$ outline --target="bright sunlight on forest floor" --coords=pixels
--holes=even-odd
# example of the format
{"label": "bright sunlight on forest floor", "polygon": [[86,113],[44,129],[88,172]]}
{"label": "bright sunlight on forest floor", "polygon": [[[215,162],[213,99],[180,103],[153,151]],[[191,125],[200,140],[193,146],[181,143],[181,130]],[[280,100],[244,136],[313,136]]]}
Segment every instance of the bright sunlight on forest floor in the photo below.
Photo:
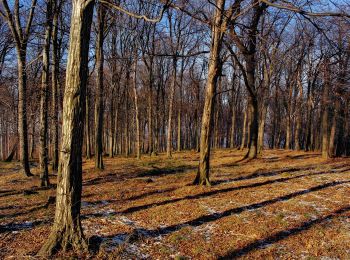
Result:
{"label": "bright sunlight on forest floor", "polygon": [[[133,158],[123,158],[105,159],[105,171],[95,171],[93,161],[84,162],[82,210],[84,232],[91,247],[89,258],[121,258],[184,259],[188,258],[203,259],[231,258],[240,257],[250,259],[257,258],[312,259],[316,257],[327,257],[345,259],[350,259],[350,159],[346,158],[324,160],[316,153],[291,152],[282,150],[274,151],[265,151],[262,158],[248,162],[239,162],[244,152],[235,150],[218,150],[213,152],[212,163],[212,187],[200,187],[191,185],[195,175],[198,158],[197,154],[193,152],[174,153],[173,158],[168,160],[163,154],[156,157],[144,156],[141,162]],[[39,177],[33,179],[24,177],[20,172],[20,163],[4,163],[0,162],[0,258],[17,258],[29,255],[35,255],[47,237],[53,220],[54,204],[49,197],[55,195],[55,189],[46,190],[41,188]],[[56,176],[51,176],[52,182],[56,182]],[[34,167],[33,172],[37,173],[38,169]]]}

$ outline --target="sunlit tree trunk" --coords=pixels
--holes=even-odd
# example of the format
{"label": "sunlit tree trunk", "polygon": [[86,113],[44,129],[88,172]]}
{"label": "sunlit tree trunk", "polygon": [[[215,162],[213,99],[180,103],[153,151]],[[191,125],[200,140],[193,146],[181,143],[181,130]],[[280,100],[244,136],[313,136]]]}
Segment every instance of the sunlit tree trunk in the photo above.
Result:
{"label": "sunlit tree trunk", "polygon": [[212,131],[212,124],[214,108],[214,101],[218,79],[221,74],[221,67],[222,65],[220,57],[224,33],[224,29],[226,29],[224,10],[225,4],[225,0],[216,0],[216,9],[213,21],[211,41],[211,46],[209,62],[207,85],[206,87],[204,108],[203,110],[201,131],[200,140],[200,157],[197,175],[194,181],[194,184],[205,185],[210,185],[209,177],[210,161],[210,146]]}
{"label": "sunlit tree trunk", "polygon": [[82,148],[84,124],[85,106],[85,100],[88,66],[88,58],[90,35],[90,31],[93,13],[94,1],[76,0],[72,0],[72,10],[70,36],[70,44],[69,48],[66,75],[66,80],[63,107],[62,142],[61,147],[57,186],[56,205],[55,216],[51,233],[39,252],[39,255],[46,256],[52,255],[56,250],[63,249],[64,251],[71,247],[75,251],[87,251],[87,244],[83,234],[80,215],[82,184]]}

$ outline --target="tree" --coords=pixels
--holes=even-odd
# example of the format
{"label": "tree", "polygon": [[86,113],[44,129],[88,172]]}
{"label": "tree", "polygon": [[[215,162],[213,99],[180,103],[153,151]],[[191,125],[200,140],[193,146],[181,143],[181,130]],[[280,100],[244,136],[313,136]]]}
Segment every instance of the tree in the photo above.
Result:
{"label": "tree", "polygon": [[232,5],[228,11],[225,10],[225,0],[217,0],[215,7],[215,14],[213,18],[211,37],[211,45],[209,63],[208,75],[204,106],[202,118],[202,122],[200,140],[200,158],[198,171],[195,179],[194,184],[210,186],[209,174],[210,164],[210,144],[212,128],[214,101],[218,78],[219,78],[221,74],[222,64],[220,56],[224,37],[228,21],[231,17],[235,8]]}
{"label": "tree", "polygon": [[88,57],[90,34],[93,13],[94,1],[84,0],[73,0],[70,35],[70,43],[68,55],[66,78],[66,86],[64,95],[63,110],[62,141],[62,146],[60,154],[56,202],[56,207],[54,223],[49,237],[39,252],[39,255],[46,256],[53,254],[55,250],[62,248],[64,250],[71,248],[78,251],[87,250],[87,246],[81,225],[80,211],[81,203],[82,179],[82,145],[84,124],[86,88],[88,72]]}
{"label": "tree", "polygon": [[48,108],[49,86],[49,74],[50,66],[49,62],[50,56],[49,57],[50,49],[51,38],[52,26],[52,15],[53,1],[49,0],[47,2],[46,16],[45,35],[43,51],[42,56],[43,69],[42,70],[41,95],[40,106],[40,165],[41,171],[40,175],[41,181],[41,186],[49,186],[48,165],[48,116]]}
{"label": "tree", "polygon": [[12,13],[8,4],[7,0],[1,0],[5,13],[1,12],[0,13],[7,22],[12,34],[15,44],[17,55],[18,84],[18,127],[20,150],[20,156],[24,173],[28,176],[32,176],[30,170],[28,154],[27,113],[27,75],[26,68],[27,64],[26,60],[27,56],[27,47],[35,9],[36,7],[37,0],[32,0],[25,28],[22,28],[22,18],[20,12],[20,5],[19,0],[14,0],[14,11]]}
{"label": "tree", "polygon": [[103,77],[104,55],[103,45],[104,41],[105,13],[105,8],[102,4],[98,4],[97,12],[98,16],[97,20],[98,24],[97,38],[96,43],[96,56],[97,78],[97,87],[95,103],[95,169],[104,169],[103,160],[103,147],[102,143],[103,125],[103,94],[104,88]]}

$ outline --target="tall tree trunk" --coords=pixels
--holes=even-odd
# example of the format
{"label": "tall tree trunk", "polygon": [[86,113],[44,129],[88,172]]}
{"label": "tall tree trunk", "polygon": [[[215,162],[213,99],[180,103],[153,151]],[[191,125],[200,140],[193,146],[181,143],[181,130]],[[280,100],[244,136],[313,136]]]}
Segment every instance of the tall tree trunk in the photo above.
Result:
{"label": "tall tree trunk", "polygon": [[31,116],[32,126],[31,141],[30,154],[30,158],[33,159],[34,159],[35,145],[35,126],[36,128],[35,119],[35,113],[33,112]]}
{"label": "tall tree trunk", "polygon": [[91,141],[90,124],[89,120],[90,116],[90,108],[89,110],[90,105],[89,90],[88,85],[86,88],[86,92],[85,111],[85,129],[86,147],[86,159],[90,159],[91,157]]}
{"label": "tall tree trunk", "polygon": [[305,152],[310,151],[311,147],[311,134],[312,116],[312,104],[311,87],[311,82],[308,83],[307,96],[307,114],[306,123],[305,142]]}
{"label": "tall tree trunk", "polygon": [[53,18],[52,39],[52,74],[51,78],[52,82],[52,106],[51,110],[52,126],[51,125],[52,133],[52,146],[53,144],[52,152],[53,150],[52,159],[52,171],[58,171],[59,151],[59,130],[58,115],[59,111],[58,110],[59,74],[59,53],[58,36],[57,38],[58,32],[58,20],[61,8],[61,4],[58,0],[54,0],[54,14]]}
{"label": "tall tree trunk", "polygon": [[27,176],[34,176],[30,171],[29,161],[28,154],[28,150],[27,115],[27,105],[26,107],[27,100],[27,96],[26,92],[27,86],[26,61],[26,50],[21,49],[18,54],[18,126],[20,149],[20,157],[24,173]]}
{"label": "tall tree trunk", "polygon": [[329,140],[329,149],[328,153],[330,157],[335,157],[336,155],[336,136],[337,126],[339,119],[340,102],[339,97],[336,96],[335,104],[333,112],[332,122]]}
{"label": "tall tree trunk", "polygon": [[245,147],[246,141],[247,122],[247,116],[248,112],[247,110],[249,109],[245,109],[244,113],[243,122],[242,138],[241,146],[240,148],[242,151]]}
{"label": "tall tree trunk", "polygon": [[104,39],[104,34],[105,12],[105,7],[99,3],[97,12],[98,16],[97,21],[98,19],[98,31],[96,47],[96,56],[97,78],[97,83],[96,81],[97,86],[95,106],[95,169],[104,169],[103,160],[103,119],[104,115],[103,110],[103,94],[104,90],[103,77],[104,55],[103,45]]}
{"label": "tall tree trunk", "polygon": [[135,113],[136,133],[136,153],[137,159],[141,159],[141,140],[140,127],[139,108],[138,98],[137,85],[137,62],[138,64],[137,57],[138,59],[137,55],[135,55],[134,66],[134,72],[133,83],[134,95],[135,109]]}
{"label": "tall tree trunk", "polygon": [[292,125],[291,127],[292,121],[292,103],[293,89],[292,84],[289,84],[289,97],[287,107],[287,114],[286,121],[287,119],[286,126],[286,142],[285,147],[287,150],[291,149],[291,133]]}
{"label": "tall tree trunk", "polygon": [[62,146],[60,156],[56,201],[56,208],[54,222],[51,233],[39,252],[39,255],[45,256],[52,255],[54,251],[61,248],[64,250],[71,248],[75,251],[87,251],[87,244],[84,237],[82,228],[80,215],[82,184],[82,149],[84,122],[86,85],[88,68],[88,57],[91,25],[93,14],[94,1],[79,0],[73,0],[71,21],[70,38],[70,45],[68,55],[63,111],[62,140]]}
{"label": "tall tree trunk", "polygon": [[167,157],[169,158],[171,157],[172,145],[172,120],[173,106],[174,94],[176,85],[177,69],[177,61],[175,57],[173,59],[173,69],[172,82],[169,97],[169,102],[168,119],[167,138]]}
{"label": "tall tree trunk", "polygon": [[41,186],[49,186],[48,165],[48,144],[47,140],[48,136],[48,108],[49,74],[49,70],[50,66],[49,59],[50,48],[52,25],[52,0],[47,0],[46,18],[45,41],[42,56],[43,65],[42,74],[41,90],[40,111],[40,172]]}
{"label": "tall tree trunk", "polygon": [[300,135],[302,124],[302,114],[303,96],[303,87],[302,85],[300,71],[298,71],[297,80],[297,84],[299,92],[297,100],[297,107],[298,109],[296,121],[295,138],[295,150],[300,150],[301,148],[301,144]]}
{"label": "tall tree trunk", "polygon": [[115,122],[114,124],[115,116],[114,117],[115,110],[114,106],[115,96],[115,86],[113,85],[112,88],[113,88],[112,90],[110,102],[110,119],[109,117],[110,127],[109,125],[110,132],[109,141],[110,139],[109,153],[109,157],[112,158],[114,157],[114,153],[115,135]]}
{"label": "tall tree trunk", "polygon": [[329,116],[329,107],[328,103],[329,103],[330,80],[330,67],[329,60],[327,57],[324,62],[324,82],[322,98],[322,112],[323,110],[322,117],[322,157],[327,159],[328,157],[329,159],[329,128],[328,124]]}
{"label": "tall tree trunk", "polygon": [[268,103],[267,101],[263,101],[263,104],[261,114],[260,122],[259,126],[258,141],[258,152],[260,155],[264,148],[264,140],[265,126],[267,111],[268,107]]}
{"label": "tall tree trunk", "polygon": [[208,72],[208,76],[202,120],[200,144],[200,157],[197,175],[194,181],[194,184],[205,185],[210,185],[209,177],[210,161],[210,146],[212,131],[212,123],[213,117],[215,96],[218,79],[221,73],[222,63],[220,56],[223,38],[226,27],[226,19],[224,14],[225,0],[216,0],[216,9],[212,27],[211,46]]}

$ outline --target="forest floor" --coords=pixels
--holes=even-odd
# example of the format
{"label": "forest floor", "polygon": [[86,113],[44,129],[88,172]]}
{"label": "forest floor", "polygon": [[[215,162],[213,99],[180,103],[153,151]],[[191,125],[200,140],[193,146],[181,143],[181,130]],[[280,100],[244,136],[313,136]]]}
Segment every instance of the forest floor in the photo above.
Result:
{"label": "forest floor", "polygon": [[[175,152],[172,159],[168,159],[162,154],[154,157],[144,156],[140,162],[134,158],[105,158],[105,171],[95,171],[93,161],[84,161],[82,211],[84,231],[91,247],[90,254],[74,255],[79,258],[102,259],[226,259],[239,258],[248,259],[350,259],[350,158],[342,158],[331,160],[323,160],[318,153],[295,152],[280,150],[264,151],[262,158],[247,162],[240,162],[244,152],[235,150],[215,150],[211,162],[212,168],[211,175],[212,187],[199,187],[190,185],[195,177],[198,154],[191,152]],[[35,255],[49,234],[54,214],[54,204],[48,204],[48,196],[55,196],[55,189],[40,189],[38,177],[30,178],[24,177],[19,171],[19,163],[0,163],[0,259],[11,259],[26,258]],[[65,258],[75,254],[71,252],[57,257]],[[56,182],[56,175],[50,175],[52,184]],[[34,164],[32,171],[38,175],[38,169]]]}

